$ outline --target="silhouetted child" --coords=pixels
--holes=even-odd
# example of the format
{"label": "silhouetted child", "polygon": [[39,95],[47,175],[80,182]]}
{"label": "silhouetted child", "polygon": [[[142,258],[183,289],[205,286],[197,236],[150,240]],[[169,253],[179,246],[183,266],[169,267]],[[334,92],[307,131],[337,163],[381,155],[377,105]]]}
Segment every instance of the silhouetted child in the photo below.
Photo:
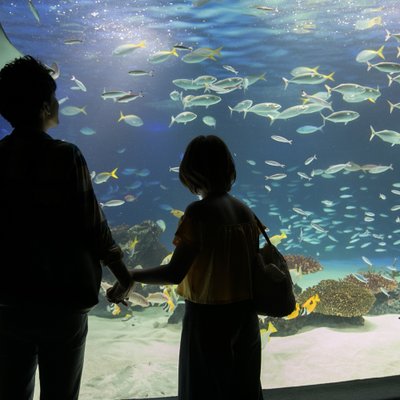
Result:
{"label": "silhouetted child", "polygon": [[[201,196],[201,200],[191,203],[186,209],[175,235],[174,242],[176,248],[168,265],[148,269],[131,271],[132,280],[150,284],[178,284],[177,293],[185,298],[185,314],[183,322],[179,362],[179,400],[262,400],[260,379],[261,349],[258,317],[251,304],[250,283],[250,267],[257,251],[259,230],[252,211],[244,204],[228,194],[236,177],[236,171],[231,154],[224,142],[216,136],[198,136],[188,145],[179,169],[179,179],[193,193]],[[107,292],[109,300],[115,302],[123,300],[123,294],[117,284]]]}

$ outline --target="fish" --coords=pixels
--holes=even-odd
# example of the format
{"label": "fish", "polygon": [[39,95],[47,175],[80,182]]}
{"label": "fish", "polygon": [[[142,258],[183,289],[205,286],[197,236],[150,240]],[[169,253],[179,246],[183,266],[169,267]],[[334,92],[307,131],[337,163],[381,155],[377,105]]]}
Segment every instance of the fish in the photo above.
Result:
{"label": "fish", "polygon": [[308,299],[301,305],[302,311],[301,310],[301,315],[308,315],[312,313],[316,308],[319,302],[320,302],[320,298],[318,294],[315,294]]}
{"label": "fish", "polygon": [[269,176],[265,176],[265,179],[268,180],[279,180],[283,179],[287,177],[287,174],[281,173],[277,173],[279,174],[274,174]]}
{"label": "fish", "polygon": [[392,144],[393,147],[396,144],[400,144],[400,133],[392,130],[387,130],[375,131],[373,127],[371,125],[370,127],[371,133],[370,138],[370,142],[372,140],[374,136],[378,136],[380,139],[384,141]]}
{"label": "fish", "polygon": [[316,154],[314,154],[314,155],[308,158],[304,161],[304,164],[307,165],[311,164],[314,160],[317,160]]}
{"label": "fish", "polygon": [[285,317],[283,317],[283,319],[288,320],[294,319],[298,317],[300,314],[300,306],[297,302],[294,311],[292,313]]}
{"label": "fish", "polygon": [[150,293],[146,298],[147,301],[152,304],[162,304],[166,303],[169,299],[169,296],[168,296],[162,292],[153,292],[155,293]]}
{"label": "fish", "polygon": [[301,179],[305,179],[309,181],[312,179],[312,178],[307,175],[306,173],[302,172],[297,172],[297,175],[300,176]]}
{"label": "fish", "polygon": [[171,92],[170,92],[169,96],[171,100],[176,101],[182,100],[182,92],[179,92],[175,90]]}
{"label": "fish", "polygon": [[174,85],[185,90],[198,90],[204,88],[204,84],[202,83],[197,82],[190,79],[174,79],[172,82]]}
{"label": "fish", "polygon": [[377,71],[385,72],[389,74],[400,73],[400,65],[399,63],[391,62],[381,62],[374,64],[367,62],[367,71],[370,71],[372,67],[373,68],[379,70]]}
{"label": "fish", "polygon": [[377,165],[372,167],[368,169],[368,172],[373,174],[377,174],[385,172],[389,170],[393,170],[394,169],[392,164],[386,166],[382,165]]}
{"label": "fish", "polygon": [[188,96],[186,97],[191,97],[187,100],[183,99],[183,103],[184,109],[187,108],[195,106],[202,106],[206,107],[206,109],[210,106],[218,103],[221,101],[221,97],[214,95],[204,94],[206,95],[194,96]]}
{"label": "fish", "polygon": [[207,48],[200,48],[196,49],[182,57],[182,61],[186,63],[199,63],[207,59],[212,59],[210,60],[216,61],[216,56],[221,56],[221,53],[222,47],[220,47],[215,49]]}
{"label": "fish", "polygon": [[268,342],[270,341],[270,337],[272,333],[276,333],[278,331],[274,325],[269,321],[267,329],[263,328],[260,329],[260,332],[261,344],[263,350]]}
{"label": "fish", "polygon": [[287,88],[289,83],[298,84],[311,84],[313,85],[322,83],[326,81],[327,80],[334,80],[333,78],[334,72],[328,75],[327,75],[316,73],[308,73],[297,75],[293,77],[290,79],[282,78],[284,82],[285,87],[284,85],[285,91]]}
{"label": "fish", "polygon": [[390,87],[393,82],[396,82],[400,84],[400,75],[398,75],[394,77],[393,77],[389,74],[387,74],[388,80],[389,80],[388,87]]}
{"label": "fish", "polygon": [[100,203],[100,206],[105,207],[114,207],[119,206],[125,204],[125,200],[120,200],[116,199],[114,200],[110,200],[105,203]]}
{"label": "fish", "polygon": [[294,76],[309,74],[317,74],[318,72],[319,66],[313,68],[300,66],[293,69],[290,73],[293,77]]}
{"label": "fish", "polygon": [[[263,102],[265,103],[259,103],[252,106],[248,107],[245,109],[243,109],[244,113],[244,117],[245,119],[247,113],[250,112],[255,114],[261,116],[267,117],[272,115],[281,108],[280,104],[268,102]],[[239,103],[236,107],[240,105],[246,105],[250,103],[244,104],[243,104],[246,100],[244,101]],[[239,111],[234,109],[230,111]]]}
{"label": "fish", "polygon": [[377,25],[382,25],[382,17],[378,16],[371,19],[365,20],[360,20],[356,21],[355,25],[355,29],[358,30],[366,30],[371,28]]}
{"label": "fish", "polygon": [[1,69],[8,63],[14,60],[15,59],[23,56],[23,54],[13,46],[4,30],[0,22],[0,69]]}
{"label": "fish", "polygon": [[160,228],[163,231],[161,232],[165,232],[166,228],[166,224],[164,220],[160,219],[156,221],[156,223]]}
{"label": "fish", "polygon": [[121,110],[120,113],[120,117],[118,120],[118,122],[123,121],[128,124],[134,127],[139,127],[143,125],[143,121],[139,116],[132,114],[128,115],[124,115]]}
{"label": "fish", "polygon": [[178,43],[173,46],[173,48],[174,48],[181,51],[193,51],[193,47],[183,45],[182,41],[181,43]]}
{"label": "fish", "polygon": [[87,115],[86,108],[86,106],[85,106],[81,108],[74,106],[65,106],[67,107],[63,107],[60,112],[64,115],[67,116],[74,116],[79,114],[82,113],[86,115]]}
{"label": "fish", "polygon": [[362,283],[367,284],[369,280],[362,275],[357,273],[352,273],[351,275],[356,278],[356,279]]}
{"label": "fish", "polygon": [[111,177],[115,178],[113,179],[118,179],[118,177],[116,174],[118,168],[116,168],[110,172],[103,172],[96,175],[93,180],[95,182],[93,183],[99,184],[107,182],[107,180]]}
{"label": "fish", "polygon": [[125,94],[120,97],[119,96],[116,100],[116,102],[121,103],[127,103],[132,101],[135,100],[140,97],[144,97],[143,92],[140,92],[136,94],[131,92],[126,94]]}
{"label": "fish", "polygon": [[395,108],[400,110],[400,102],[395,104],[394,104],[388,100],[386,101],[388,102],[390,109],[390,113],[392,113]]}
{"label": "fish", "polygon": [[324,124],[319,127],[314,126],[310,125],[306,125],[298,128],[296,131],[297,133],[302,134],[310,134],[319,131],[323,132],[322,131],[322,130],[325,125],[326,124]]}
{"label": "fish", "polygon": [[39,24],[40,22],[40,17],[38,12],[32,0],[28,0],[28,2],[29,8],[34,17]]}
{"label": "fish", "polygon": [[114,304],[113,310],[112,311],[112,315],[114,316],[118,316],[121,312],[122,311],[120,307],[119,308],[118,304]]}
{"label": "fish", "polygon": [[272,160],[265,160],[265,163],[268,165],[278,167],[284,168],[285,166],[285,165],[279,162]]}
{"label": "fish", "polygon": [[322,114],[320,114],[325,122],[325,120],[327,120],[336,123],[343,123],[346,125],[350,122],[358,118],[359,118],[360,114],[358,112],[349,110],[342,110],[344,111],[339,111],[329,114],[331,115],[325,116]]}
{"label": "fish", "polygon": [[394,38],[399,42],[400,42],[400,33],[391,33],[389,30],[385,29],[386,34],[385,38],[385,42],[389,40],[389,39],[393,37]]}
{"label": "fish", "polygon": [[68,40],[64,40],[64,44],[68,45],[72,45],[79,44],[83,43],[83,40],[79,39],[66,39]]}
{"label": "fish", "polygon": [[80,129],[80,133],[84,134],[82,135],[90,136],[96,134],[96,131],[93,129],[89,127],[84,127]]}
{"label": "fish", "polygon": [[272,135],[271,138],[272,139],[275,141],[283,143],[292,144],[293,140],[290,140],[284,137],[277,135]]}
{"label": "fish", "polygon": [[160,264],[161,265],[165,265],[169,263],[172,257],[173,253],[172,251],[171,253],[170,253],[165,257],[163,259]]}
{"label": "fish", "polygon": [[215,128],[216,126],[216,119],[214,117],[210,116],[204,116],[202,119],[203,123],[208,126]]}
{"label": "fish", "polygon": [[186,123],[190,122],[197,118],[197,116],[195,113],[186,111],[184,112],[183,112],[174,117],[175,116],[171,116],[171,121],[169,125],[170,128],[175,122],[178,123],[184,123],[182,124],[186,125]]}
{"label": "fish", "polygon": [[112,54],[118,56],[122,56],[132,52],[138,49],[139,48],[145,48],[146,46],[146,44],[144,40],[143,40],[136,44],[124,44],[117,47],[113,50]]}
{"label": "fish", "polygon": [[175,167],[169,167],[169,172],[172,172],[179,173],[179,166]]}
{"label": "fish", "polygon": [[131,290],[127,297],[127,299],[132,305],[136,305],[140,306],[144,308],[148,307],[150,304],[146,298],[142,295],[136,292],[134,292]]}
{"label": "fish", "polygon": [[103,94],[102,92],[101,97],[105,100],[111,99],[114,100],[115,103],[117,99],[121,97],[131,93],[130,91],[126,92],[127,91],[106,91],[104,88]]}
{"label": "fish", "polygon": [[171,49],[173,50],[167,51],[169,50],[164,50],[158,51],[149,56],[148,61],[149,62],[153,64],[156,64],[161,63],[166,61],[172,56],[179,57],[179,56],[175,48]]}
{"label": "fish", "polygon": [[154,76],[154,71],[152,70],[147,71],[143,70],[130,70],[128,73],[129,75],[134,76]]}
{"label": "fish", "polygon": [[84,92],[88,91],[87,90],[84,84],[73,75],[72,76],[71,80],[76,84],[78,88]]}
{"label": "fish", "polygon": [[383,59],[385,59],[383,52],[385,46],[383,45],[377,50],[364,50],[358,53],[356,57],[356,61],[360,63],[364,63],[368,61],[369,61],[377,56]]}
{"label": "fish", "polygon": [[229,65],[223,65],[222,67],[226,70],[235,74],[236,75],[240,72],[238,71],[233,67]]}
{"label": "fish", "polygon": [[283,231],[281,231],[281,234],[273,235],[273,236],[269,238],[272,244],[275,246],[279,245],[283,239],[286,239],[287,237],[286,233]]}
{"label": "fish", "polygon": [[65,97],[61,98],[63,99],[58,100],[59,105],[61,105],[68,100],[69,100],[69,97],[67,96]]}
{"label": "fish", "polygon": [[184,212],[180,210],[176,209],[172,209],[171,211],[170,209],[170,213],[174,216],[178,218],[181,218],[184,214]]}
{"label": "fish", "polygon": [[296,213],[307,217],[313,213],[309,211],[305,211],[300,208],[296,207],[293,207],[292,210],[296,212]]}
{"label": "fish", "polygon": [[310,224],[312,228],[313,228],[318,232],[322,233],[326,233],[329,232],[318,224],[313,222],[310,223],[312,224]]}
{"label": "fish", "polygon": [[[287,108],[279,113],[273,114],[269,114],[268,117],[270,118],[271,122],[271,126],[273,122],[278,119],[287,119],[295,117],[301,114],[305,111],[306,111],[309,106],[307,105],[298,105]],[[319,108],[320,107],[322,105],[318,104]]]}

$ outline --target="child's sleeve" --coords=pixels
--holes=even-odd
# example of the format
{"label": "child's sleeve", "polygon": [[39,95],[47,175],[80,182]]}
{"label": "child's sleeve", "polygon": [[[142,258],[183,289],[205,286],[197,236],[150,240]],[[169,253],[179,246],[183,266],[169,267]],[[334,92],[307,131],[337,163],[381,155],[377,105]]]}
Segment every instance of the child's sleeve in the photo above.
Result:
{"label": "child's sleeve", "polygon": [[193,246],[200,247],[200,237],[199,224],[191,217],[184,214],[179,221],[178,227],[173,240],[173,244],[176,246],[182,243],[185,243]]}

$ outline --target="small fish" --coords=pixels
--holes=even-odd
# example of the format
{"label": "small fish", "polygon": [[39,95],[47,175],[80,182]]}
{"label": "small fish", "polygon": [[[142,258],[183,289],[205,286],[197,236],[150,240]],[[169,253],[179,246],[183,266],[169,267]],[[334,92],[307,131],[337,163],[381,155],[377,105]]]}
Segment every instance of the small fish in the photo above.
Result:
{"label": "small fish", "polygon": [[204,116],[202,119],[203,123],[208,126],[215,128],[216,126],[216,119],[214,117],[210,116]]}
{"label": "small fish", "polygon": [[279,180],[283,179],[288,176],[287,175],[283,173],[277,173],[279,174],[274,174],[269,176],[265,176],[265,179],[268,180]]}
{"label": "small fish", "polygon": [[166,224],[164,220],[160,219],[156,221],[156,223],[160,228],[163,231],[161,232],[165,232],[166,228]]}
{"label": "small fish", "polygon": [[117,98],[116,101],[116,102],[121,103],[127,103],[132,101],[135,100],[140,97],[144,97],[143,92],[140,92],[137,94],[131,92],[129,93]]}
{"label": "small fish", "polygon": [[73,106],[66,106],[61,109],[61,114],[65,115],[66,116],[74,116],[80,113],[87,115],[86,108],[86,106],[85,106],[81,108]]}
{"label": "small fish", "polygon": [[285,317],[284,318],[285,320],[289,320],[294,319],[298,317],[300,313],[300,306],[297,302],[296,305],[295,309],[292,313]]}
{"label": "small fish", "polygon": [[317,159],[316,154],[314,154],[314,155],[306,159],[304,163],[305,165],[309,165],[312,162]]}
{"label": "small fish", "polygon": [[249,165],[254,166],[256,165],[256,162],[253,160],[246,160],[246,161]]}
{"label": "small fish", "polygon": [[156,304],[162,304],[166,303],[169,299],[169,296],[168,296],[162,292],[155,292],[149,294],[146,299],[149,303]]}
{"label": "small fish", "polygon": [[352,273],[351,275],[353,276],[359,281],[365,284],[369,283],[368,282],[368,279],[363,276],[363,275],[356,273]]}
{"label": "small fish", "polygon": [[143,121],[139,116],[132,114],[128,115],[124,115],[121,110],[120,113],[120,117],[118,120],[118,122],[123,121],[128,124],[134,127],[139,127],[143,125]]}
{"label": "small fish", "polygon": [[172,55],[176,57],[180,57],[179,56],[175,48],[169,51],[167,50],[158,51],[149,56],[148,61],[149,62],[153,64],[156,64],[164,62],[168,60]]}
{"label": "small fish", "polygon": [[302,134],[309,134],[313,133],[317,131],[321,131],[322,133],[322,128],[326,125],[324,124],[319,127],[308,125],[303,126],[298,128],[296,131],[297,133]]}
{"label": "small fish", "polygon": [[118,179],[118,177],[116,174],[118,168],[116,168],[110,172],[103,172],[96,175],[93,180],[96,184],[100,184],[105,182],[111,177],[115,178],[113,179]]}
{"label": "small fish", "polygon": [[171,116],[171,121],[169,125],[170,128],[175,122],[178,123],[183,123],[185,126],[187,122],[190,122],[197,118],[197,116],[195,113],[187,111],[183,112],[174,117],[175,116]]}
{"label": "small fish", "polygon": [[264,328],[260,329],[261,344],[262,348],[263,350],[268,342],[270,341],[270,337],[272,333],[276,333],[277,331],[277,330],[273,324],[271,322],[268,323],[268,328],[266,329]]}
{"label": "small fish", "polygon": [[226,70],[235,74],[236,75],[240,72],[238,71],[233,67],[229,65],[223,65],[222,67]]}
{"label": "small fish", "polygon": [[112,54],[115,55],[119,56],[128,54],[139,48],[144,48],[146,47],[145,42],[144,40],[136,44],[124,44],[119,46],[113,50]]}
{"label": "small fish", "polygon": [[315,309],[320,301],[319,295],[318,294],[314,294],[316,295],[312,296],[307,300],[303,303],[301,307],[302,309],[301,315],[308,315],[312,313]]}
{"label": "small fish", "polygon": [[154,71],[152,70],[148,71],[140,70],[130,70],[128,73],[129,75],[134,76],[154,76]]}
{"label": "small fish", "polygon": [[399,43],[400,41],[400,33],[391,33],[389,30],[385,29],[386,33],[385,40],[385,42],[389,40],[391,37],[395,38]]}
{"label": "small fish", "polygon": [[184,215],[184,212],[180,210],[176,209],[172,209],[171,211],[170,209],[170,213],[175,216],[175,217],[180,218]]}
{"label": "small fish", "polygon": [[382,17],[378,16],[368,20],[360,20],[356,21],[355,25],[355,29],[358,30],[366,30],[371,28],[377,25],[382,25]]}
{"label": "small fish", "polygon": [[396,104],[393,103],[388,100],[386,101],[388,102],[390,109],[390,113],[392,113],[395,108],[398,109],[400,109],[400,103],[396,103]]}
{"label": "small fish", "polygon": [[124,200],[120,200],[116,199],[114,200],[110,200],[105,203],[101,203],[99,204],[103,207],[113,207],[120,206],[126,203],[125,202]]}
{"label": "small fish", "polygon": [[306,174],[307,173],[301,172],[297,172],[297,175],[300,176],[301,179],[305,179],[309,181],[313,179]]}
{"label": "small fish", "polygon": [[79,39],[69,39],[64,41],[64,44],[70,45],[79,44],[83,43],[83,40]]}
{"label": "small fish", "polygon": [[120,314],[122,310],[121,309],[118,305],[119,304],[114,304],[113,310],[112,311],[112,315],[115,316],[116,316]]}
{"label": "small fish", "polygon": [[176,44],[172,47],[174,48],[181,51],[193,51],[193,47],[185,46],[182,42],[178,44]]}
{"label": "small fish", "polygon": [[28,0],[28,3],[30,10],[37,21],[39,24],[40,22],[40,17],[38,12],[32,1],[33,0]]}
{"label": "small fish", "polygon": [[279,142],[284,143],[292,144],[293,140],[290,140],[284,137],[277,135],[272,135],[271,138],[272,139],[275,141]]}
{"label": "small fish", "polygon": [[271,237],[270,238],[271,243],[275,246],[279,245],[283,239],[286,239],[287,237],[286,233],[283,231],[281,231],[281,234],[275,235]]}
{"label": "small fish", "polygon": [[87,90],[84,84],[73,75],[72,76],[71,80],[76,84],[78,88],[84,92],[88,91]]}
{"label": "small fish", "polygon": [[144,308],[149,306],[150,304],[144,296],[136,292],[131,291],[128,296],[128,301],[134,305],[138,305]]}
{"label": "small fish", "polygon": [[265,160],[265,164],[272,166],[284,168],[285,166],[285,165],[273,160]]}

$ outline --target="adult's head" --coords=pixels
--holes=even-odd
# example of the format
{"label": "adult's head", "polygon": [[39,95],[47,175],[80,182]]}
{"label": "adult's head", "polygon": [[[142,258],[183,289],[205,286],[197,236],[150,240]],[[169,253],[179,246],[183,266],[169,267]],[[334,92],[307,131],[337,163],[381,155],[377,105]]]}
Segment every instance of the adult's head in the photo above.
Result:
{"label": "adult's head", "polygon": [[200,194],[221,193],[230,191],[232,185],[236,178],[236,171],[234,162],[231,154],[225,143],[217,136],[213,135],[205,136],[201,135],[193,139],[187,147],[179,169],[179,177],[181,182],[194,194]]}
{"label": "adult's head", "polygon": [[30,56],[26,56],[15,59],[13,62],[6,64],[0,72],[0,114],[15,128],[46,129],[58,124],[58,103],[55,97],[56,85],[55,81],[51,76],[47,67],[39,61]]}

